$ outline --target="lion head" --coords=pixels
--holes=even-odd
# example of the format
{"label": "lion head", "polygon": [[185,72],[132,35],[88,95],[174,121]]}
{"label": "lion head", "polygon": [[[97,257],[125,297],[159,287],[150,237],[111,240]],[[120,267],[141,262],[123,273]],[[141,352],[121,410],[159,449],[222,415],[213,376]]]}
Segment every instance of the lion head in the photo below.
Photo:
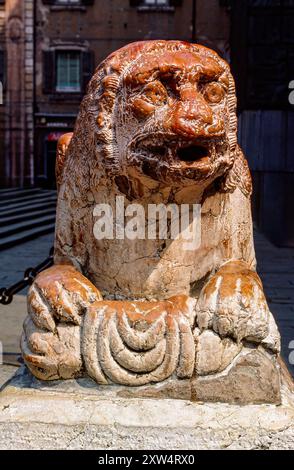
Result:
{"label": "lion head", "polygon": [[[247,165],[237,145],[236,97],[234,81],[228,64],[215,52],[200,45],[177,41],[159,41],[133,42],[110,55],[97,69],[88,87],[88,93],[83,102],[72,144],[72,153],[76,153],[79,145],[83,143],[84,167],[90,164],[90,179],[92,188],[101,183],[101,174],[114,181],[120,191],[130,196],[130,188],[139,187],[132,183],[140,180],[140,186],[152,188],[166,187],[179,188],[191,186],[205,188],[217,179],[222,179],[224,190],[231,190],[238,184],[250,192]],[[242,185],[239,171],[233,171],[235,161],[245,178]]]}

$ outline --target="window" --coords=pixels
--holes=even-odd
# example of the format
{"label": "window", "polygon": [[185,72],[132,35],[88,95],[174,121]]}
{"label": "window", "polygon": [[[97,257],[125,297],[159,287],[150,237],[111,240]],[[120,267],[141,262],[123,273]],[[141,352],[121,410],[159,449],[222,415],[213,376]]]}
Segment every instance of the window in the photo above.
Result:
{"label": "window", "polygon": [[96,0],[43,0],[43,3],[52,7],[67,8],[65,9],[70,8],[72,7],[73,9],[78,8],[82,8],[93,5],[95,1]]}
{"label": "window", "polygon": [[169,1],[167,0],[143,0],[142,4],[145,6],[169,6]]}
{"label": "window", "polygon": [[59,5],[57,4],[66,5],[76,5],[80,4],[80,0],[56,0],[56,4]]}
{"label": "window", "polygon": [[58,51],[57,54],[57,66],[56,87],[56,91],[61,92],[81,92],[81,59],[80,52],[64,51]]}
{"label": "window", "polygon": [[52,95],[62,93],[74,94],[85,93],[87,85],[92,76],[94,70],[95,60],[94,54],[92,50],[53,49],[43,51],[43,93]]}
{"label": "window", "polygon": [[176,7],[178,7],[182,5],[182,0],[130,0],[130,6],[133,7],[137,7],[139,10],[143,11],[147,11],[150,9],[156,9],[164,11],[171,11]]}

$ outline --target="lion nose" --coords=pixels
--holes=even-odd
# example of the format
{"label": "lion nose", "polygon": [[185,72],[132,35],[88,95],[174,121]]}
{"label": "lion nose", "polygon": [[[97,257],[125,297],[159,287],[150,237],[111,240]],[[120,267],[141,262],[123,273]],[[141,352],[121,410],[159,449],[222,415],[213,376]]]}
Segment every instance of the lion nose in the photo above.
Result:
{"label": "lion nose", "polygon": [[209,135],[208,129],[213,123],[213,112],[211,108],[199,91],[192,87],[188,87],[180,90],[180,98],[171,108],[169,114],[165,122],[167,127],[175,133],[179,135],[191,137],[200,137]]}

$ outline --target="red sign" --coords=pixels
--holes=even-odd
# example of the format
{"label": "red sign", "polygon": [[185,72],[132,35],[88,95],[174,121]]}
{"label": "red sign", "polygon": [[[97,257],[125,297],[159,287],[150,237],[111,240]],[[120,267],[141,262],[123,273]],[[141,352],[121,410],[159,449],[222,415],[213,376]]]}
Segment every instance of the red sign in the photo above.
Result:
{"label": "red sign", "polygon": [[63,132],[53,132],[48,134],[46,139],[48,140],[46,141],[58,141],[60,137],[65,133]]}

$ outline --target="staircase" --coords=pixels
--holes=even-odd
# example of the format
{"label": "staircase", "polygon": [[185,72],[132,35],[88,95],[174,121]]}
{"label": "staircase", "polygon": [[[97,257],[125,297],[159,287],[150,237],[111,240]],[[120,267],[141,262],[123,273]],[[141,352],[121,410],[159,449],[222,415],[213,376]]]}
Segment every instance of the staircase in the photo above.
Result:
{"label": "staircase", "polygon": [[49,233],[54,232],[55,225],[56,203],[56,191],[52,190],[32,189],[0,189],[0,250],[2,250],[25,242]]}

